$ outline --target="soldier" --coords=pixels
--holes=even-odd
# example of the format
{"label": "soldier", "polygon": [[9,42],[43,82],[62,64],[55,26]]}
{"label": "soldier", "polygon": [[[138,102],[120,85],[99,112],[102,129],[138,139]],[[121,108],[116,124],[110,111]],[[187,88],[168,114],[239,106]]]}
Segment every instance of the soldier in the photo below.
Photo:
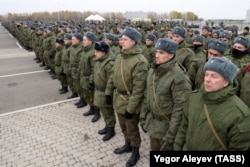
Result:
{"label": "soldier", "polygon": [[72,95],[67,98],[68,99],[74,98],[78,97],[78,95],[80,88],[80,74],[78,70],[82,52],[82,46],[81,44],[83,40],[83,36],[79,33],[75,33],[72,37],[72,45],[70,53],[69,73],[69,77],[73,78],[72,79],[72,82],[75,92],[72,91]]}
{"label": "soldier", "polygon": [[113,54],[115,56],[120,52],[120,48],[115,44],[115,39],[116,41],[115,37],[116,38],[115,34],[107,33],[105,35],[105,42],[110,46],[110,50]]}
{"label": "soldier", "polygon": [[105,136],[101,140],[106,141],[110,139],[114,136],[115,136],[115,130],[114,130],[116,122],[116,119],[113,107],[112,105],[107,105],[105,101],[105,90],[107,82],[111,74],[114,63],[114,57],[110,51],[109,52],[109,48],[110,48],[108,44],[102,41],[98,42],[96,42],[94,47],[95,51],[95,55],[96,61],[94,71],[94,83],[95,87],[94,98],[94,104],[99,107],[103,117],[104,118],[105,126],[104,128],[98,131],[98,134],[105,134]]}
{"label": "soldier", "polygon": [[45,44],[44,47],[44,58],[45,62],[50,69],[52,71],[48,72],[52,75],[52,79],[56,79],[55,69],[55,65],[54,60],[56,50],[55,47],[55,43],[56,37],[54,33],[53,34],[53,29],[52,27],[48,27],[46,31],[46,36],[44,43]]}
{"label": "soldier", "polygon": [[145,38],[146,38],[146,43],[144,48],[143,46],[143,51],[142,51],[144,56],[145,56],[149,63],[150,65],[154,60],[155,62],[155,50],[154,46],[157,39],[157,37],[152,33],[148,33],[150,34],[147,34]]}
{"label": "soldier", "polygon": [[204,49],[204,37],[200,35],[197,35],[193,37],[192,40],[193,50],[195,54],[195,58],[196,60],[198,59],[202,59],[204,62],[206,59],[206,51]]}
{"label": "soldier", "polygon": [[60,94],[64,94],[64,93],[68,92],[68,87],[69,85],[71,92],[72,90],[72,95],[73,93],[77,93],[73,86],[72,82],[72,78],[71,78],[69,69],[70,59],[70,54],[72,42],[71,39],[72,41],[72,35],[67,33],[67,34],[64,35],[64,45],[65,45],[63,50],[62,63],[62,68],[63,72],[62,70],[64,76],[66,76],[65,86],[60,89]]}
{"label": "soldier", "polygon": [[96,106],[94,104],[94,87],[95,89],[94,80],[94,71],[95,59],[94,44],[96,40],[96,35],[92,32],[87,32],[84,34],[83,41],[83,51],[79,66],[80,78],[81,89],[80,93],[80,97],[85,99],[88,104],[89,104],[90,108],[88,112],[83,113],[83,116],[95,115],[94,116],[91,121],[94,122],[98,121],[100,117],[100,109]]}
{"label": "soldier", "polygon": [[206,59],[194,60],[188,72],[192,85],[193,90],[197,89],[201,89],[200,88],[204,80],[204,73],[203,69],[206,62],[206,61],[212,57],[220,57],[224,56],[224,54],[227,48],[227,44],[224,42],[220,40],[216,39],[211,39],[208,45],[208,49],[206,57]]}
{"label": "soldier", "polygon": [[207,50],[208,48],[208,44],[211,39],[211,36],[209,34],[209,28],[210,30],[209,26],[203,26],[202,29],[202,35],[204,38],[204,42],[205,40],[204,45],[204,49]]}
{"label": "soldier", "polygon": [[185,40],[187,33],[186,29],[185,28],[180,26],[176,26],[173,30],[173,40],[177,42],[179,44],[178,49],[176,55],[176,60],[187,70],[189,69],[192,62],[195,57],[195,56],[194,52],[190,49],[192,47],[186,43]]}
{"label": "soldier", "polygon": [[250,43],[248,38],[241,36],[239,36],[234,39],[232,51],[231,55],[227,56],[227,58],[233,62],[238,68],[242,68],[245,64],[250,63],[250,58],[249,51]]}
{"label": "soldier", "polygon": [[166,151],[173,150],[173,145],[176,133],[177,133],[182,117],[182,111],[185,103],[191,91],[191,87],[188,76],[184,73],[183,69],[176,60],[175,55],[178,48],[178,44],[174,41],[170,39],[166,38],[160,38],[157,42],[155,46],[156,52],[156,58],[155,63],[152,64],[147,79],[147,84],[145,96],[142,111],[140,117],[140,122],[143,129],[149,133],[150,139],[150,147],[152,151]]}
{"label": "soldier", "polygon": [[139,116],[141,105],[143,98],[143,94],[146,84],[146,79],[149,65],[146,59],[142,53],[138,43],[142,35],[135,29],[130,27],[124,29],[122,34],[120,43],[122,47],[122,51],[117,55],[114,66],[112,75],[109,79],[105,92],[106,96],[106,100],[108,104],[111,104],[112,94],[114,98],[114,102],[113,106],[116,112],[122,132],[124,136],[125,141],[125,145],[121,147],[114,150],[114,154],[120,154],[133,151],[130,157],[125,166],[134,166],[140,158],[139,149],[141,143],[141,139],[138,126],[139,120]]}
{"label": "soldier", "polygon": [[66,93],[67,92],[68,92],[66,76],[63,72],[62,62],[63,54],[64,44],[64,40],[60,38],[57,38],[55,42],[56,52],[54,62],[55,60],[55,70],[57,77],[57,78],[60,82],[62,87],[62,91]]}
{"label": "soldier", "polygon": [[204,81],[204,85],[202,85],[200,90],[191,93],[184,109],[184,115],[178,132],[175,139],[174,150],[203,150],[210,151],[208,150],[218,151],[227,150],[236,151],[250,150],[250,131],[249,127],[250,117],[250,110],[234,93],[237,88],[237,85],[232,83],[237,73],[237,67],[227,59],[224,57],[213,57],[205,64],[204,68],[205,74]]}
{"label": "soldier", "polygon": [[38,57],[41,62],[40,67],[46,66],[45,65],[45,63],[43,57],[43,29],[42,27],[38,27],[37,29],[36,27],[36,35],[35,42],[34,51],[36,55],[36,57]]}
{"label": "soldier", "polygon": [[232,48],[231,44],[232,40],[231,42],[232,35],[228,32],[221,32],[219,36],[220,39],[226,43],[228,47],[227,48],[227,49],[224,54],[226,57],[230,55],[231,54],[231,50]]}
{"label": "soldier", "polygon": [[243,33],[241,35],[249,39],[250,41],[250,37],[249,28],[247,25],[245,28],[244,26]]}
{"label": "soldier", "polygon": [[250,83],[250,63],[249,63],[247,64],[246,64],[242,70],[242,78],[240,84],[240,96],[239,96],[242,100],[243,102],[244,100],[245,104],[247,104],[250,109],[250,85],[249,87]]}

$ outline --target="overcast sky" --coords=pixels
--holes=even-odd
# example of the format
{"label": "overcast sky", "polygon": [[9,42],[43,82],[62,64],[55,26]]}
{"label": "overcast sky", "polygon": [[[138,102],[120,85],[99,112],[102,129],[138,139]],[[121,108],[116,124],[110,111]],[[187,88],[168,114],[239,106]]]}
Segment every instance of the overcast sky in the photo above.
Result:
{"label": "overcast sky", "polygon": [[49,12],[66,10],[73,11],[79,11],[81,12],[86,11],[109,12],[116,12],[137,11],[144,11],[146,12],[151,11],[159,13],[168,13],[173,10],[177,11],[182,12],[192,11],[201,18],[206,19],[246,19],[246,12],[250,7],[250,0],[0,0],[0,14],[14,13],[27,13],[49,11]]}

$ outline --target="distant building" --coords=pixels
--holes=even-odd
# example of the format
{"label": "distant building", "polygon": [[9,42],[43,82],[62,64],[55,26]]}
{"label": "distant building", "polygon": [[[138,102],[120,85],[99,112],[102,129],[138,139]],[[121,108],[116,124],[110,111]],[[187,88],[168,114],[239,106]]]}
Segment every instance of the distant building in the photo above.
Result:
{"label": "distant building", "polygon": [[250,23],[250,9],[248,10],[247,10],[245,22]]}
{"label": "distant building", "polygon": [[128,11],[129,12],[125,12],[125,17],[127,20],[131,20],[135,18],[139,18],[142,19],[142,20],[147,18],[148,14],[147,12],[139,11],[134,12]]}

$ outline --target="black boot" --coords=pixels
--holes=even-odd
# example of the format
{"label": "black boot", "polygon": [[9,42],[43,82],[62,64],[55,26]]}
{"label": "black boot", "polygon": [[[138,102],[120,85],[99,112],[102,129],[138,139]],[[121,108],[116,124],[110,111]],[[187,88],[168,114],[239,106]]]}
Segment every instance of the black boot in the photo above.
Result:
{"label": "black boot", "polygon": [[129,159],[126,164],[126,167],[131,167],[135,165],[140,158],[139,149],[138,147],[133,147],[132,149],[132,153]]}
{"label": "black boot", "polygon": [[45,63],[43,62],[38,66],[43,67],[45,66]]}
{"label": "black boot", "polygon": [[62,90],[63,92],[63,86],[59,89],[57,90],[61,92]]}
{"label": "black boot", "polygon": [[91,106],[90,107],[89,111],[88,111],[84,113],[83,112],[83,116],[85,116],[94,115],[95,113],[94,108],[95,107]]}
{"label": "black boot", "polygon": [[66,98],[69,99],[70,99],[78,97],[78,94],[76,93],[72,93],[72,95]]}
{"label": "black boot", "polygon": [[107,133],[107,124],[104,128],[98,131],[98,134],[103,135]]}
{"label": "black boot", "polygon": [[101,116],[100,113],[100,109],[99,108],[94,110],[95,112],[94,116],[91,121],[94,122],[98,121],[99,120]]}
{"label": "black boot", "polygon": [[84,98],[80,98],[80,102],[77,106],[77,108],[81,108],[87,106],[87,104]]}
{"label": "black boot", "polygon": [[57,79],[57,75],[55,74],[54,74],[50,77],[54,80],[55,79]]}
{"label": "black boot", "polygon": [[80,105],[81,99],[81,98],[75,103],[73,104],[77,106],[79,103]]}
{"label": "black boot", "polygon": [[115,136],[115,132],[114,127],[108,127],[107,129],[107,133],[105,135],[102,139],[104,141],[106,141],[110,139],[114,136]]}
{"label": "black boot", "polygon": [[67,86],[63,86],[63,90],[59,93],[62,94],[69,92],[68,91],[68,87]]}
{"label": "black boot", "polygon": [[132,150],[132,145],[131,147],[130,142],[127,142],[126,140],[125,145],[121,146],[123,147],[118,148],[117,147],[114,151],[115,154],[121,154],[127,152],[131,152]]}

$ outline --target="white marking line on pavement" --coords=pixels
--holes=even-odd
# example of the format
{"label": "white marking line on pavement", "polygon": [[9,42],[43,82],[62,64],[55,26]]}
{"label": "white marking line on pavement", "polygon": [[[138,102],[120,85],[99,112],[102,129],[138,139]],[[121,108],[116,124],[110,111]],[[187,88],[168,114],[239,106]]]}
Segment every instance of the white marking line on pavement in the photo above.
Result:
{"label": "white marking line on pavement", "polygon": [[17,42],[16,41],[17,46],[22,49],[24,48]]}
{"label": "white marking line on pavement", "polygon": [[36,73],[45,72],[49,70],[42,70],[40,71],[35,71],[31,72],[21,73],[16,74],[6,75],[0,76],[0,78],[11,77],[15,76],[24,75]]}
{"label": "white marking line on pavement", "polygon": [[14,38],[9,32],[8,35],[12,38]]}
{"label": "white marking line on pavement", "polygon": [[75,101],[73,100],[79,99],[79,97],[77,98],[69,99],[55,102],[42,105],[37,106],[24,109],[14,111],[6,113],[0,114],[0,117],[7,116],[9,115],[18,113],[26,111],[40,108],[49,106],[58,104],[66,102]]}

